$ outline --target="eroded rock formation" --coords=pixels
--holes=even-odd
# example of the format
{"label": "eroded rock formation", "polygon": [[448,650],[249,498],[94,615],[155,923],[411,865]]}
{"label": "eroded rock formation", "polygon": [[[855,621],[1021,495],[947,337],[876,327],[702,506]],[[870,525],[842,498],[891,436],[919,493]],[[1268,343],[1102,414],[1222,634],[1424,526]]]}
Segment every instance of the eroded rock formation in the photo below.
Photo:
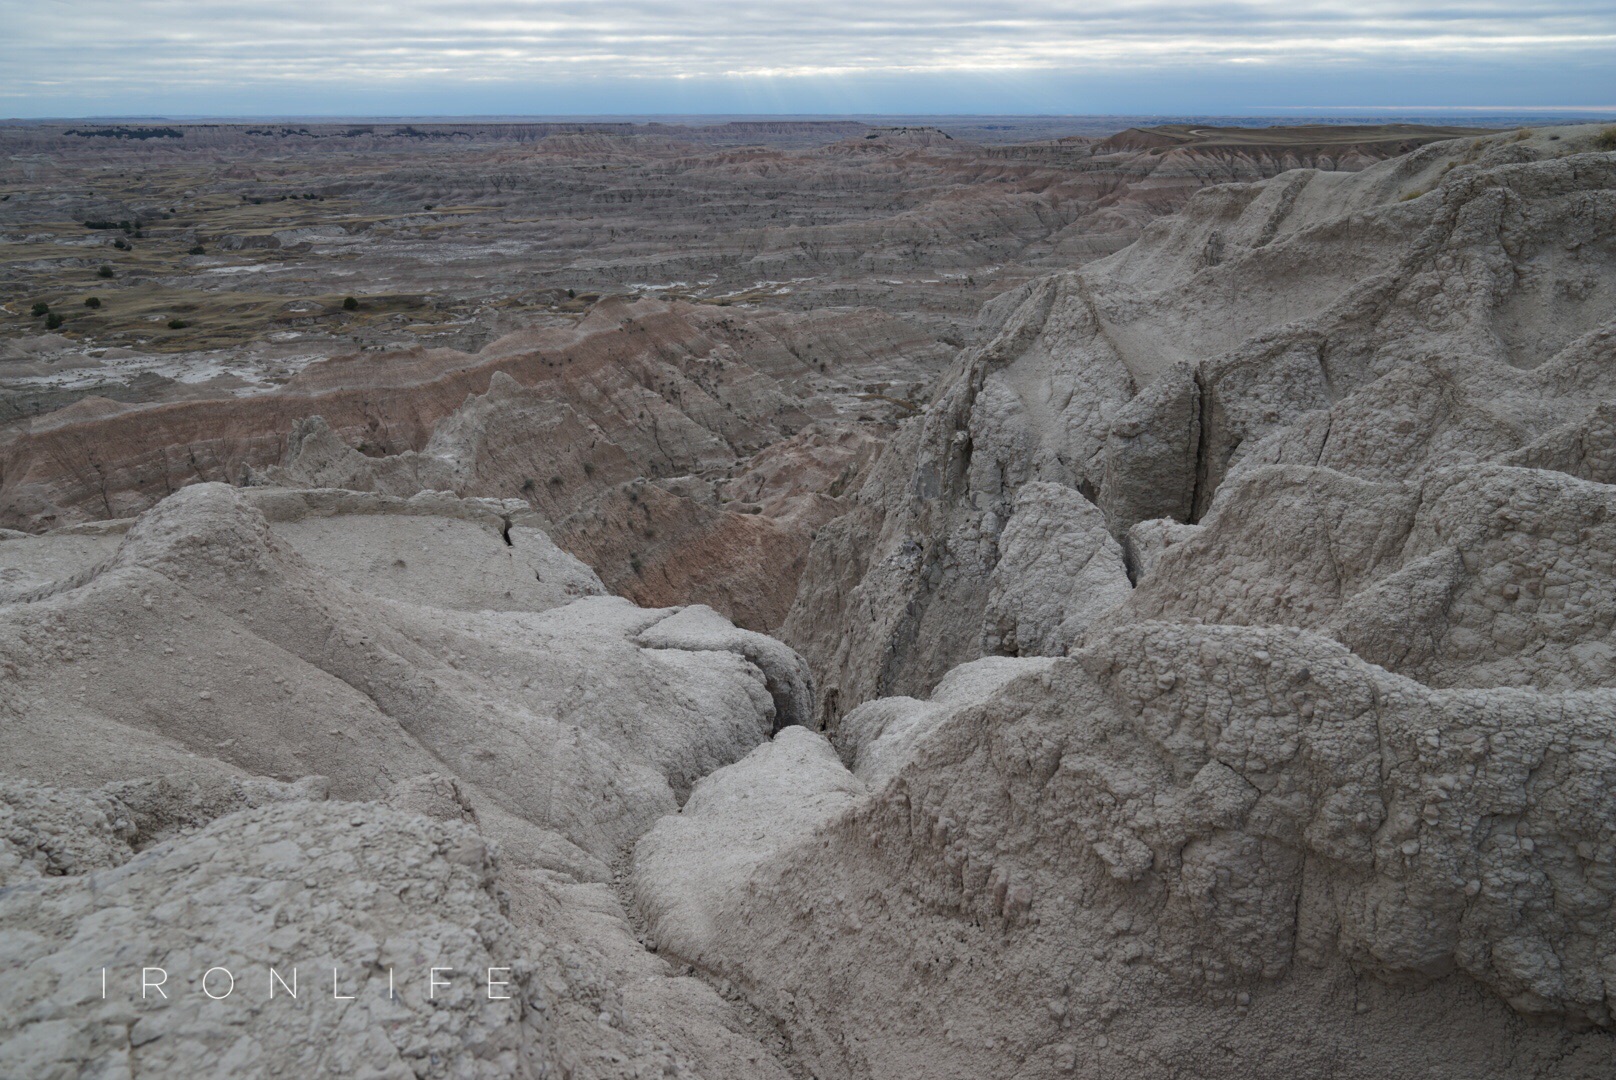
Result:
{"label": "eroded rock formation", "polygon": [[[1616,504],[1612,500],[1616,156],[1584,128],[1442,142],[1351,175],[1312,168],[1206,190],[1115,257],[1030,282],[993,303],[927,405],[880,389],[810,393],[813,318],[749,322],[666,302],[604,303],[564,342],[548,331],[465,354],[417,354],[405,372],[417,388],[386,399],[355,388],[366,357],[309,369],[302,410],[242,485],[193,483],[129,518],[0,537],[0,958],[18,977],[0,988],[0,1070],[35,1075],[303,1070],[405,1076],[957,1078],[1610,1077],[1616,1063]],[[283,1025],[267,999],[216,1009],[203,981],[215,963],[262,982],[294,956],[355,999],[321,998]],[[899,129],[835,147],[847,159],[937,149],[938,133]],[[183,967],[184,991],[159,1005],[128,990],[131,971]],[[81,405],[54,430],[111,430],[141,410]],[[498,974],[506,998],[465,977],[438,1001],[422,969]],[[901,368],[902,347],[878,346],[869,370]],[[123,992],[98,997],[100,967],[125,974]],[[769,586],[802,576],[794,604]]]}

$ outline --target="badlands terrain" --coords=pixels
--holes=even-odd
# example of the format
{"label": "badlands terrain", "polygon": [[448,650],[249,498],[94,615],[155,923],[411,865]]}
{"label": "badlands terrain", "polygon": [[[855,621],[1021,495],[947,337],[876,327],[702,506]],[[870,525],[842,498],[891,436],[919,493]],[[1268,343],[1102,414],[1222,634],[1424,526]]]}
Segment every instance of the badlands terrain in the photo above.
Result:
{"label": "badlands terrain", "polygon": [[[879,1078],[1614,1077],[1616,1060],[1616,129],[1598,125],[1491,131],[1335,126],[714,124],[5,125],[0,484],[0,1076],[217,1076]],[[301,970],[303,994],[273,996],[269,971]],[[165,972],[168,996],[140,992],[146,968]]]}

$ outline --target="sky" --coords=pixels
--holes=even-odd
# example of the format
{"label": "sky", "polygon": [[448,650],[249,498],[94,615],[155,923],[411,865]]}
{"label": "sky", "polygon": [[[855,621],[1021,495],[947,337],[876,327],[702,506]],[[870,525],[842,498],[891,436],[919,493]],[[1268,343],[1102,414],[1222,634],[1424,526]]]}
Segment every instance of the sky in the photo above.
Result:
{"label": "sky", "polygon": [[757,113],[866,114],[1138,114],[1263,115],[1395,112],[1616,112],[1616,0],[1229,0],[1207,3],[1184,0],[815,0],[715,3],[710,0],[345,0],[339,4],[295,0],[0,0],[0,116],[357,116]]}

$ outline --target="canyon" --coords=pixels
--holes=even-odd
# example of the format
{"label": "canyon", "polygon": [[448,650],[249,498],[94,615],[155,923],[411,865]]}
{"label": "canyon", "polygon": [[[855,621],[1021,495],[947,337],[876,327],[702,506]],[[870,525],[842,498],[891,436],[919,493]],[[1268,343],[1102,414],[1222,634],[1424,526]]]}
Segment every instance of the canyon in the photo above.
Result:
{"label": "canyon", "polygon": [[[33,1076],[296,1075],[608,1077],[1607,1077],[1616,1072],[1616,803],[1616,130],[1593,124],[1521,129],[961,120],[929,123],[0,126],[7,147],[0,419],[0,1073]],[[215,1001],[202,976],[296,963],[355,989],[275,1011],[256,991]],[[146,1000],[128,972],[172,969],[174,997]],[[497,969],[509,998],[470,977]],[[456,972],[441,995],[421,973]]]}

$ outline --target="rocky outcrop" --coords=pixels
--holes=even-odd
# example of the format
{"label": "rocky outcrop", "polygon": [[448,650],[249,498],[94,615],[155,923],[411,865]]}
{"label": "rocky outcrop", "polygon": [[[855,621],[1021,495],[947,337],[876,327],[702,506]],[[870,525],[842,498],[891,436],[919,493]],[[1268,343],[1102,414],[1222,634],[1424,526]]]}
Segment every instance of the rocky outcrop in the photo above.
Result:
{"label": "rocky outcrop", "polygon": [[[788,611],[813,529],[845,508],[837,498],[872,457],[885,415],[914,408],[904,400],[829,383],[823,357],[838,359],[838,376],[870,390],[925,385],[942,347],[895,319],[872,312],[738,319],[723,309],[661,301],[602,301],[577,327],[514,333],[474,356],[446,350],[341,357],[305,370],[281,393],[251,398],[169,404],[43,423],[0,449],[0,518],[42,527],[99,516],[130,516],[185,484],[206,481],[303,488],[337,488],[407,497],[426,490],[518,501],[569,550],[589,562],[612,590],[646,605],[704,602],[755,630],[774,630]],[[840,415],[855,406],[861,420]]]}
{"label": "rocky outcrop", "polygon": [[[1612,327],[1595,297],[1616,285],[1609,230],[1592,211],[1612,201],[1612,157],[1575,132],[1435,146],[1351,177],[1303,173],[1204,193],[1113,260],[1030,285],[987,313],[996,336],[963,356],[924,415],[910,421],[867,476],[852,513],[820,530],[787,632],[820,671],[826,742],[805,731],[703,779],[680,817],[659,823],[638,845],[635,892],[661,947],[731,981],[784,1025],[814,1072],[827,1077],[973,1076],[1600,1075],[1610,1070],[1616,1015],[1609,987],[1616,829],[1607,818],[1616,714],[1605,457]],[[754,836],[748,807],[805,806],[789,828]],[[724,852],[721,883],[684,869]]]}
{"label": "rocky outcrop", "polygon": [[[1027,283],[997,300],[925,408],[884,345],[866,359],[881,382],[819,395],[809,320],[748,323],[678,304],[604,302],[559,352],[546,330],[483,351],[474,389],[392,448],[321,412],[299,420],[288,454],[246,487],[193,484],[143,514],[0,540],[0,959],[21,976],[0,988],[0,1072],[48,1075],[300,1070],[407,1076],[965,1078],[1608,1077],[1616,1057],[1616,508],[1610,474],[1616,157],[1584,131],[1566,129],[1438,143],[1354,175],[1310,169],[1208,189],[1115,258]],[[287,1025],[253,988],[295,957],[334,983]],[[949,157],[930,131],[850,139],[827,158]],[[1135,152],[1217,167],[1222,148],[1200,131],[1134,133]],[[424,353],[413,370],[433,402],[472,376]],[[312,370],[303,388],[347,386],[360,358]],[[124,973],[184,968],[159,1002]],[[35,435],[141,411],[88,407]],[[547,469],[560,481],[534,493],[509,482]]]}
{"label": "rocky outcrop", "polygon": [[[181,491],[132,523],[4,540],[0,565],[21,564],[34,579],[29,595],[0,605],[0,917],[0,958],[13,976],[0,993],[0,1072],[28,1076],[216,1072],[265,1077],[288,1069],[398,1076],[718,1075],[777,1080],[785,1074],[718,994],[642,950],[609,882],[636,837],[686,796],[696,779],[762,745],[775,728],[813,715],[806,665],[785,647],[699,608],[645,611],[603,592],[595,576],[538,532],[526,502],[201,484]],[[302,989],[291,1021],[268,996],[271,967]],[[143,968],[163,969],[170,994],[140,993]]]}
{"label": "rocky outcrop", "polygon": [[1610,525],[1616,489],[1554,472],[1488,465],[1439,469],[1419,484],[1375,484],[1330,471],[1293,466],[1252,469],[1231,482],[1197,535],[1168,549],[1112,619],[1169,618],[1230,624],[1289,625],[1330,633],[1366,659],[1434,686],[1533,686],[1548,689],[1597,688],[1616,684],[1611,636],[1616,610],[1605,582],[1613,562]]}
{"label": "rocky outcrop", "polygon": [[[955,670],[932,703],[870,702],[842,723],[854,776],[806,731],[704,779],[678,819],[664,820],[640,843],[635,883],[660,947],[734,981],[790,1027],[799,1050],[821,1076],[1099,1076],[1122,1067],[1141,1074],[1387,1076],[1416,1067],[1437,1076],[1514,1075],[1524,1060],[1547,1076],[1594,1076],[1609,1064],[1612,1002],[1605,961],[1615,883],[1608,802],[1616,702],[1608,692],[1437,691],[1378,669],[1316,634],[1286,630],[1142,623],[1101,634],[1067,660],[986,660]],[[775,803],[795,809],[790,825],[752,836]],[[691,870],[723,861],[718,881]]]}
{"label": "rocky outcrop", "polygon": [[[1616,189],[1611,154],[1598,151],[1587,128],[1535,134],[1438,143],[1355,174],[1295,171],[1269,181],[1208,188],[1114,257],[1028,284],[985,310],[990,339],[962,354],[924,417],[908,420],[836,529],[821,530],[784,633],[819,672],[827,721],[874,696],[926,692],[950,666],[989,651],[1015,651],[979,634],[1018,490],[1033,482],[1060,484],[1095,503],[1119,541],[1139,522],[1165,519],[1192,526],[1209,517],[1228,482],[1271,463],[1320,467],[1372,482],[1413,484],[1443,468],[1487,461],[1540,463],[1592,478],[1599,472],[1599,407],[1616,397],[1609,381],[1612,329],[1600,298],[1616,286],[1604,208]],[[1290,529],[1299,523],[1262,518],[1248,527]],[[1134,556],[1136,575],[1154,555]]]}
{"label": "rocky outcrop", "polygon": [[136,853],[120,843],[137,813],[106,793],[11,787],[0,789],[0,810],[50,832],[53,858],[72,846],[76,861],[0,891],[0,951],[10,975],[0,994],[0,1069],[8,1075],[282,1075],[286,1072],[407,1077],[617,1076],[719,1072],[759,1079],[785,1077],[780,1069],[744,1058],[735,1035],[689,1007],[684,1020],[707,1044],[665,1036],[668,1018],[612,980],[607,966],[551,927],[524,927],[500,881],[500,860],[474,826],[375,803],[329,802],[291,796],[224,815]]}
{"label": "rocky outcrop", "polygon": [[1102,513],[1075,490],[1047,482],[1030,482],[1018,490],[1012,514],[1000,537],[998,561],[989,577],[983,648],[988,655],[1063,655],[1097,617],[1128,598],[1131,589],[1120,545],[1107,533]]}

